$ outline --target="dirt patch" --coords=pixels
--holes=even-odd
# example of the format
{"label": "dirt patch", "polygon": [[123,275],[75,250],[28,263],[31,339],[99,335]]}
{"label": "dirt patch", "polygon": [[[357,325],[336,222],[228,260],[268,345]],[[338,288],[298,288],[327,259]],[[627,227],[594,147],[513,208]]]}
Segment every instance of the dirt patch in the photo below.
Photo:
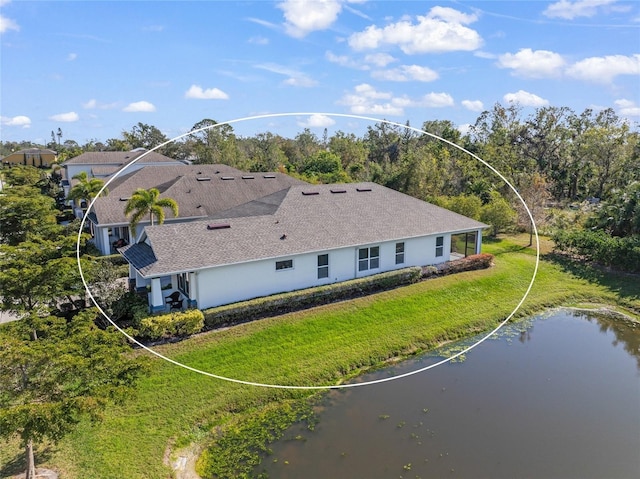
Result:
{"label": "dirt patch", "polygon": [[171,468],[174,473],[175,479],[202,479],[196,472],[195,469],[196,462],[199,456],[200,449],[197,445],[193,444],[185,448],[176,451],[172,451],[172,444],[169,444],[163,458],[163,463]]}
{"label": "dirt patch", "polygon": [[[39,468],[37,468],[35,478],[38,479],[58,479],[58,473],[54,470]],[[26,477],[26,473],[21,473],[21,474],[10,476],[6,479],[23,479]]]}

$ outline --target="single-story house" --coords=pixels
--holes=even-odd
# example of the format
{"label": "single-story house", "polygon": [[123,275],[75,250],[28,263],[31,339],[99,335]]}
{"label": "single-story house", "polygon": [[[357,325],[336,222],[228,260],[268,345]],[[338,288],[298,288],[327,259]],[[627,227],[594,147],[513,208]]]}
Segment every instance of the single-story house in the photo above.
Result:
{"label": "single-story house", "polygon": [[48,168],[57,160],[57,152],[51,149],[31,148],[26,148],[12,153],[2,158],[2,164],[30,166]]}
{"label": "single-story house", "polygon": [[[109,195],[97,198],[87,217],[96,247],[104,254],[115,253],[115,245],[127,244],[133,240],[129,225],[129,218],[124,215],[125,206],[134,191],[139,188],[148,189],[154,187],[160,191],[160,197],[172,198],[177,202],[179,209],[178,217],[174,217],[170,209],[165,211],[167,224],[214,217],[224,211],[244,205],[244,209],[235,213],[245,215],[267,214],[273,212],[274,204],[278,204],[278,198],[284,195],[289,186],[307,184],[282,173],[245,173],[232,167],[220,164],[206,165],[182,165],[147,166],[117,177],[109,184]],[[140,222],[137,234],[149,223],[149,219]]]}
{"label": "single-story house", "polygon": [[452,245],[466,244],[470,253],[480,253],[482,232],[488,225],[374,183],[290,186],[284,195],[271,199],[278,203],[270,213],[243,217],[243,205],[227,211],[227,216],[180,224],[168,224],[146,227],[138,242],[119,249],[130,265],[130,278],[135,281],[137,288],[148,288],[151,311],[165,310],[170,294],[177,292],[186,304],[202,309],[268,295],[338,282],[410,266],[436,265],[452,258]]}
{"label": "single-story house", "polygon": [[89,178],[95,177],[106,181],[111,176],[124,167],[128,165],[127,174],[149,165],[166,166],[184,165],[190,163],[184,161],[176,160],[152,151],[132,165],[132,162],[148,151],[142,147],[131,151],[114,151],[86,152],[65,161],[60,165],[63,167],[63,179],[62,184],[66,197],[74,183],[73,177],[83,171],[86,172]]}

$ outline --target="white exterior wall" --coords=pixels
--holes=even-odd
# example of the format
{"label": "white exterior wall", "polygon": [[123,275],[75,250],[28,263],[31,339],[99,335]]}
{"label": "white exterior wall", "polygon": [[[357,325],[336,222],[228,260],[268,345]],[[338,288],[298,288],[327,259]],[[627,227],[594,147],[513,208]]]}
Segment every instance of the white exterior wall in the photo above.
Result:
{"label": "white exterior wall", "polygon": [[[402,241],[395,241],[362,246],[380,246],[380,268],[358,272],[358,247],[345,248],[329,251],[329,278],[317,279],[317,256],[323,252],[216,267],[196,272],[197,280],[191,283],[197,285],[192,289],[191,298],[197,300],[198,308],[202,309],[273,294],[338,282],[411,266],[421,266],[448,261],[450,256],[450,235],[444,235],[443,256],[435,258],[436,236],[405,239],[405,263],[396,264],[396,243]],[[275,268],[276,261],[293,259],[293,269],[277,270]]]}

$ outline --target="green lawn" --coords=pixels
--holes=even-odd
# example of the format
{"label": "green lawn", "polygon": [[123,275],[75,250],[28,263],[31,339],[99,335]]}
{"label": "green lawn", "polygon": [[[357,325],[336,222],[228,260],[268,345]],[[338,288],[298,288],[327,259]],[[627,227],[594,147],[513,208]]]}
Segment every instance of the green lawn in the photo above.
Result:
{"label": "green lawn", "polygon": [[[223,331],[203,334],[182,342],[156,348],[162,353],[188,365],[219,375],[262,383],[296,385],[322,385],[339,383],[364,369],[434,347],[438,344],[492,328],[512,311],[526,290],[532,274],[536,254],[530,249],[521,248],[511,240],[485,241],[483,251],[496,255],[495,267],[421,282],[417,284],[357,299],[242,325]],[[205,442],[212,427],[228,423],[239,424],[275,402],[308,396],[311,391],[290,391],[241,385],[199,375],[154,358],[151,375],[141,381],[136,400],[108,411],[103,422],[97,425],[85,423],[73,434],[44,454],[46,464],[59,470],[64,478],[171,478],[170,469],[162,463],[169,445],[183,446],[192,441]],[[589,303],[611,304],[640,316],[640,279],[636,276],[605,273],[584,265],[566,264],[559,260],[543,260],[536,281],[520,313],[529,314],[550,306]],[[10,464],[19,452],[11,444],[0,448],[0,464]],[[0,469],[0,475],[18,472],[16,466]]]}

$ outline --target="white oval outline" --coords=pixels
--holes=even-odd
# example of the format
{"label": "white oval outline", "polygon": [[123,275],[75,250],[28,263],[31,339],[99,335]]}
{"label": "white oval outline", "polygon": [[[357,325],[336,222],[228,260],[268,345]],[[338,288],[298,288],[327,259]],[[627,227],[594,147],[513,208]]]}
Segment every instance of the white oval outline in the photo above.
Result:
{"label": "white oval outline", "polygon": [[[82,219],[78,233],[76,247],[76,257],[79,271],[85,289],[93,303],[103,316],[122,334],[132,342],[154,355],[170,363],[196,373],[217,379],[245,385],[271,388],[297,390],[316,390],[343,389],[377,384],[399,379],[420,373],[453,360],[467,353],[488,339],[507,323],[516,313],[528,296],[535,281],[539,266],[540,248],[538,232],[533,216],[524,200],[514,186],[497,170],[483,159],[450,141],[428,132],[399,123],[381,119],[357,115],[336,113],[306,112],[292,112],[290,113],[276,113],[251,116],[218,123],[190,131],[158,145],[147,151],[118,171],[106,182],[96,196],[90,203]],[[200,132],[208,129],[245,121],[269,118],[299,116],[309,116],[318,115],[352,118],[369,121],[385,123],[414,131],[434,138],[462,151],[483,164],[496,174],[511,188],[523,205],[531,221],[536,243],[536,261],[532,277],[525,293],[513,311],[496,327],[475,343],[468,347],[447,358],[419,369],[398,375],[360,383],[348,383],[335,385],[313,386],[280,385],[254,382],[236,379],[218,375],[189,366],[167,357],[142,344],[118,326],[103,310],[97,303],[90,290],[84,276],[80,261],[80,239],[88,214],[96,200],[108,186],[114,180],[130,166],[152,152],[168,144],[192,134]]]}

